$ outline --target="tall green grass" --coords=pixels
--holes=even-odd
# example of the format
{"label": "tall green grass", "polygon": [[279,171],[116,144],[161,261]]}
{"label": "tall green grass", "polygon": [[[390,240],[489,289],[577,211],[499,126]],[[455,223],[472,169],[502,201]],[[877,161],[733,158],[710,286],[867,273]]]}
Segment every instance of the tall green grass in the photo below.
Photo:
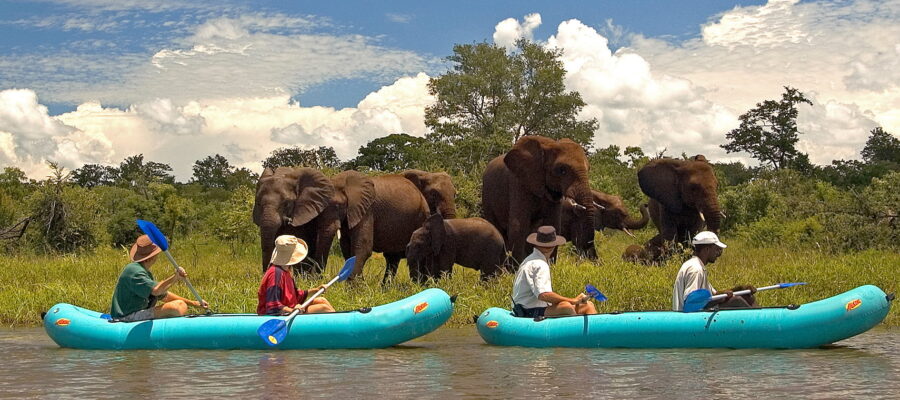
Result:
{"label": "tall green grass", "polygon": [[[760,286],[782,282],[806,281],[810,285],[761,293],[756,296],[761,305],[801,304],[830,296],[864,284],[874,284],[889,293],[900,290],[900,253],[872,250],[849,254],[833,255],[819,250],[790,247],[754,247],[738,239],[731,239],[722,257],[709,267],[711,284],[720,289],[747,283]],[[50,256],[27,254],[1,255],[0,261],[0,323],[7,326],[40,325],[40,312],[61,301],[100,311],[108,311],[116,278],[127,260],[127,248],[108,248],[84,255]],[[554,290],[566,296],[573,296],[582,291],[586,283],[592,283],[608,296],[609,300],[600,304],[600,311],[670,309],[672,281],[682,261],[674,259],[664,266],[652,267],[625,263],[619,257],[623,248],[635,240],[621,234],[614,234],[600,239],[600,256],[597,262],[580,259],[565,248],[551,270]],[[195,239],[172,242],[171,251],[179,264],[187,270],[194,286],[217,312],[255,312],[256,294],[261,276],[258,245],[252,244],[234,245],[224,242]],[[488,282],[480,282],[477,272],[456,266],[453,275],[429,283],[459,297],[450,325],[472,324],[472,317],[493,306],[509,307],[513,275],[507,274]],[[352,283],[337,283],[325,295],[339,310],[384,304],[413,294],[427,287],[410,282],[404,261],[396,280],[384,287],[380,284],[385,260],[377,254],[370,259],[363,278]],[[323,283],[336,274],[343,261],[338,255],[332,255],[325,276],[300,276],[298,284],[310,287]],[[158,280],[173,273],[166,259],[162,258],[151,269]],[[900,307],[894,306],[884,323],[900,326]],[[189,298],[190,291],[178,284],[172,291]]]}

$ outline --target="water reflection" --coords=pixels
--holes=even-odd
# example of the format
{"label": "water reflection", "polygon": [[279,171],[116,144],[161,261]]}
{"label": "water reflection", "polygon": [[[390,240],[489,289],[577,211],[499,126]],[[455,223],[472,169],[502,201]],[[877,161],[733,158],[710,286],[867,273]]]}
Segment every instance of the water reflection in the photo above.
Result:
{"label": "water reflection", "polygon": [[0,397],[172,398],[189,396],[202,398],[241,397],[263,398],[288,397],[361,397],[422,398],[473,397],[477,398],[560,397],[622,398],[631,397],[701,398],[795,396],[826,398],[859,397],[896,397],[900,390],[900,363],[895,356],[900,350],[900,330],[877,329],[827,349],[778,351],[772,350],[646,350],[624,349],[540,349],[506,348],[485,345],[471,328],[443,329],[422,339],[389,349],[375,350],[258,352],[254,351],[84,351],[57,348],[41,330],[0,330],[0,349],[6,361],[0,365]]}

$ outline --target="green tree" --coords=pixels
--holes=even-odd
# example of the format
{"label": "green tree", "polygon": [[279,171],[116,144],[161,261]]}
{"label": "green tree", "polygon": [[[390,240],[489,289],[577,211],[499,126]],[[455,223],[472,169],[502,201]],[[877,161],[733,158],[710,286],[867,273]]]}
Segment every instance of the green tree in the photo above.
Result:
{"label": "green tree", "polygon": [[367,167],[373,170],[393,172],[418,167],[426,158],[424,149],[427,145],[426,139],[402,133],[393,134],[373,140],[358,149],[359,155],[348,163],[349,168]]}
{"label": "green tree", "polygon": [[191,183],[196,183],[206,188],[226,188],[228,183],[228,178],[234,171],[234,169],[225,157],[218,154],[213,156],[209,156],[201,160],[197,160],[192,167],[193,171],[193,175]]}
{"label": "green tree", "polygon": [[0,171],[0,190],[15,199],[21,199],[31,191],[31,184],[24,171],[16,167],[5,167],[1,173]]}
{"label": "green tree", "polygon": [[172,170],[171,166],[163,163],[149,161],[145,163],[143,154],[137,154],[139,155],[129,156],[120,164],[119,169],[118,184],[139,189],[144,190],[149,183],[156,182],[174,184],[174,176],[170,174]]}
{"label": "green tree", "polygon": [[864,148],[861,153],[864,160],[868,163],[887,162],[895,164],[900,164],[900,139],[883,130],[881,127],[876,127],[870,132],[871,134],[866,143]]}
{"label": "green tree", "polygon": [[721,146],[729,153],[742,151],[750,153],[753,158],[776,169],[789,168],[801,170],[810,168],[808,156],[798,151],[795,146],[800,137],[796,124],[798,112],[796,106],[801,103],[812,104],[801,92],[796,89],[786,86],[781,101],[766,100],[739,117],[741,122],[739,127],[725,134],[729,142]]}
{"label": "green tree", "polygon": [[115,184],[119,178],[119,170],[114,167],[97,164],[86,164],[72,172],[72,182],[82,187],[89,188],[100,186],[107,186]]}
{"label": "green tree", "polygon": [[30,214],[34,216],[33,227],[29,229],[35,234],[31,236],[38,248],[50,251],[69,252],[92,249],[106,241],[107,237],[102,222],[102,208],[98,196],[90,190],[75,186],[70,183],[70,174],[55,163],[49,162],[52,174],[47,180],[41,183],[40,188],[29,197],[27,202],[31,207]]}
{"label": "green tree", "polygon": [[426,109],[425,123],[431,130],[427,138],[439,145],[440,158],[451,158],[459,168],[486,161],[508,150],[514,142],[523,136],[537,134],[554,138],[569,138],[589,148],[594,132],[598,124],[596,120],[580,121],[575,118],[585,104],[577,91],[566,92],[563,80],[565,71],[559,58],[561,51],[542,47],[538,44],[522,39],[517,42],[516,50],[509,53],[503,48],[489,43],[465,44],[455,45],[451,56],[446,59],[452,63],[452,69],[439,77],[432,78],[428,85],[430,94],[437,100]]}
{"label": "green tree", "polygon": [[295,146],[289,147],[279,148],[273,151],[262,163],[264,168],[271,168],[301,166],[319,169],[332,168],[336,168],[341,165],[341,161],[337,156],[335,151],[332,147],[320,146],[316,148],[307,150]]}

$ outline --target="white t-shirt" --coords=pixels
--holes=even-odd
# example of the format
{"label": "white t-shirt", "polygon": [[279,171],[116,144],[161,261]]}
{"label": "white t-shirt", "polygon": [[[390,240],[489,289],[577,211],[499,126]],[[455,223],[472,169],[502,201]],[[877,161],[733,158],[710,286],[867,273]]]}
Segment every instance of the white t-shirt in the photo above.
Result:
{"label": "white t-shirt", "polygon": [[695,256],[684,263],[679,270],[673,286],[673,296],[672,298],[674,311],[682,311],[685,298],[692,292],[699,289],[706,289],[715,295],[715,290],[708,281],[707,274],[705,267],[699,258]]}
{"label": "white t-shirt", "polygon": [[516,274],[514,281],[513,294],[513,302],[527,308],[547,307],[551,304],[541,300],[537,297],[542,293],[547,292],[552,292],[549,264],[545,257],[538,249],[534,249],[533,253],[524,260]]}

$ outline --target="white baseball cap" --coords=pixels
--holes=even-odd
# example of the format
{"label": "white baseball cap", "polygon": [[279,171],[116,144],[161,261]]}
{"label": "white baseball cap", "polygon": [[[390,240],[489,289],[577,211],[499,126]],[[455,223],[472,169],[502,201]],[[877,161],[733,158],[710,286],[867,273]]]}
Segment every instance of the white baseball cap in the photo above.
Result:
{"label": "white baseball cap", "polygon": [[714,233],[710,231],[702,231],[695,235],[692,241],[692,245],[707,244],[714,244],[722,248],[726,248],[727,246],[719,240],[718,236]]}

